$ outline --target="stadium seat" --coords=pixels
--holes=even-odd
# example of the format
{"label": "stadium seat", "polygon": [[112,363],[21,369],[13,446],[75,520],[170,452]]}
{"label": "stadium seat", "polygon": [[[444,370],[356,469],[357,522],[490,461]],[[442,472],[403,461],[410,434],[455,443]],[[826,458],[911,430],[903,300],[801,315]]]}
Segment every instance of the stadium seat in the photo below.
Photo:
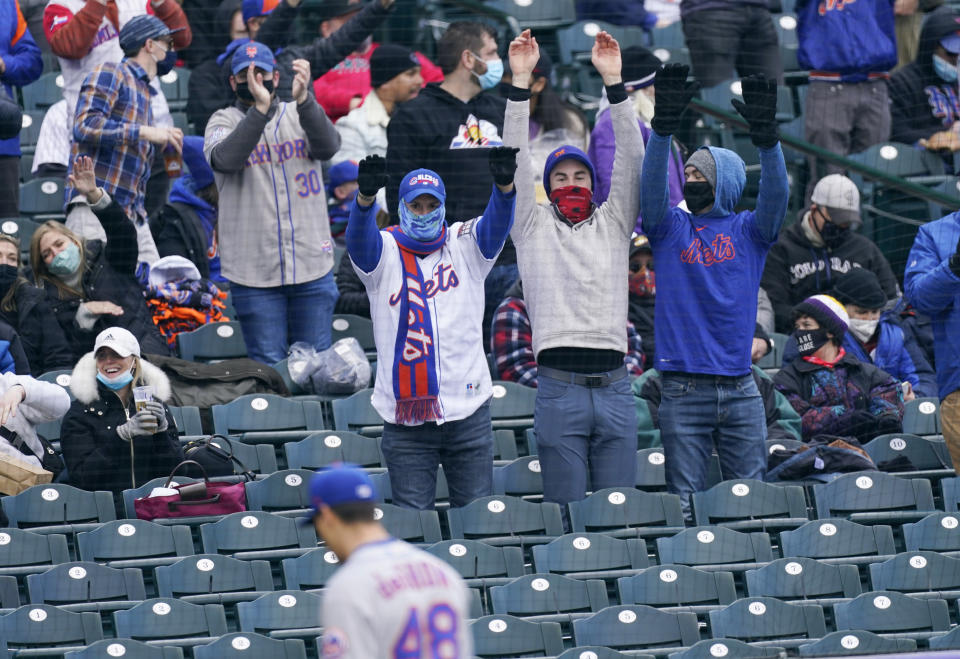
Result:
{"label": "stadium seat", "polygon": [[621,44],[639,45],[647,43],[647,38],[643,30],[638,27],[624,27],[607,23],[602,21],[581,21],[557,31],[558,46],[562,64],[567,65],[589,62],[592,48],[597,33],[602,30],[608,32]]}
{"label": "stadium seat", "polygon": [[340,567],[340,562],[334,551],[324,547],[311,550],[297,557],[283,559],[282,566],[285,587],[289,590],[306,590],[323,588],[331,576]]}
{"label": "stadium seat", "polygon": [[872,591],[861,595],[850,601],[834,605],[834,617],[837,630],[862,630],[880,633],[895,633],[901,637],[919,639],[929,638],[935,632],[949,631],[951,626],[947,602],[942,599],[928,599],[918,598],[892,591]]}
{"label": "stadium seat", "polygon": [[213,417],[215,434],[230,435],[253,431],[324,430],[322,405],[318,402],[312,401],[293,400],[270,394],[249,394],[239,397],[224,405],[214,405],[211,409]]}
{"label": "stadium seat", "polygon": [[495,380],[492,384],[492,396],[490,400],[490,414],[494,429],[511,429],[515,431],[521,431],[533,426],[534,405],[536,398],[536,389],[512,382]]}
{"label": "stadium seat", "polygon": [[168,406],[176,424],[179,435],[197,436],[203,434],[201,419],[198,406],[185,406],[181,407],[173,406]]}
{"label": "stadium seat", "polygon": [[183,650],[178,647],[166,647],[152,646],[142,642],[130,639],[110,639],[99,640],[82,650],[66,652],[63,659],[111,659],[122,656],[126,659],[183,659]]}
{"label": "stadium seat", "polygon": [[215,638],[227,633],[227,628],[224,607],[218,604],[197,605],[177,598],[156,598],[146,600],[129,609],[117,611],[113,614],[117,637],[147,641],[164,639],[164,644],[191,645],[208,642],[204,639]]}
{"label": "stadium seat", "polygon": [[193,659],[250,659],[254,657],[268,657],[272,659],[306,659],[306,651],[304,642],[300,639],[275,639],[259,634],[247,632],[235,632],[221,637],[210,644],[193,647]]}
{"label": "stadium seat", "polygon": [[[742,100],[741,89],[741,82],[737,80],[729,80],[710,87],[704,88],[700,90],[701,97],[704,102],[717,107],[722,110],[732,112],[731,100],[735,99]],[[795,118],[792,95],[788,88],[782,85],[778,87],[777,110],[777,120],[781,122],[787,122]],[[723,122],[709,115],[704,115],[704,122],[709,125],[714,125]],[[779,362],[775,364],[774,368],[779,368]],[[779,355],[782,359],[782,350]],[[749,154],[748,150],[745,155]]]}
{"label": "stadium seat", "polygon": [[817,605],[785,602],[771,597],[742,598],[722,609],[711,611],[709,615],[711,633],[714,638],[731,638],[747,642],[766,641],[774,641],[778,646],[791,647],[799,646],[809,639],[819,639],[826,635],[826,628],[823,608]]}
{"label": "stadium seat", "polygon": [[221,554],[230,554],[243,553],[245,558],[276,558],[302,554],[303,550],[317,547],[317,539],[313,526],[301,526],[294,519],[260,511],[247,511],[228,514],[217,522],[201,525],[200,530],[203,549],[204,553]]}
{"label": "stadium seat", "polygon": [[184,556],[189,556],[195,553],[190,529],[184,526],[165,526],[138,519],[127,519],[109,522],[91,531],[78,534],[77,539],[79,558],[83,561],[105,562],[114,568],[133,567],[141,568],[171,563]]}
{"label": "stadium seat", "polygon": [[16,495],[0,497],[0,502],[11,526],[19,528],[31,528],[45,532],[72,532],[92,528],[97,524],[115,520],[116,516],[112,494],[103,491],[89,492],[64,484],[52,483],[33,486]]}
{"label": "stadium seat", "polygon": [[245,484],[248,510],[253,510],[274,512],[297,513],[302,517],[310,506],[309,484],[314,472],[303,469],[289,469],[274,472],[261,480],[250,481]]}
{"label": "stadium seat", "polygon": [[[498,429],[494,431],[494,460],[514,460],[518,458],[517,441],[515,434],[511,429]],[[532,428],[527,429],[532,433]]]}
{"label": "stadium seat", "polygon": [[465,579],[515,578],[524,575],[523,552],[517,547],[495,547],[480,541],[460,539],[443,541],[424,547],[425,551],[439,558],[452,567]]}
{"label": "stadium seat", "polygon": [[[20,242],[21,259],[24,264],[27,264],[29,260],[29,246],[32,235],[39,226],[37,222],[25,217],[0,218],[0,232],[17,238]],[[43,374],[39,379],[43,379],[46,374]],[[64,371],[57,371],[56,373],[63,373]],[[66,371],[68,375],[71,371]]]}
{"label": "stadium seat", "polygon": [[474,655],[484,658],[528,656],[552,656],[560,654],[564,648],[560,624],[553,622],[533,622],[509,615],[490,615],[473,620],[469,623],[474,643]]}
{"label": "stadium seat", "polygon": [[775,332],[770,334],[770,338],[773,343],[771,350],[759,360],[756,364],[759,368],[766,370],[780,369],[782,364],[782,359],[785,346],[789,337],[784,334]]}
{"label": "stadium seat", "polygon": [[916,551],[901,553],[882,563],[873,563],[869,565],[872,586],[875,591],[887,590],[912,594],[937,592],[937,597],[944,599],[955,599],[960,597],[960,558],[951,557],[932,551]]}
{"label": "stadium seat", "polygon": [[[597,612],[609,605],[605,583],[600,580],[583,580],[571,579],[560,575],[547,573],[522,576],[503,585],[490,588],[493,613],[523,616],[537,615],[541,621],[546,614],[568,614],[576,612]],[[558,622],[569,620],[569,616],[563,616]]]}
{"label": "stadium seat", "polygon": [[774,597],[785,601],[794,600],[801,600],[824,606],[835,603],[840,600],[852,598],[862,594],[859,572],[855,565],[841,565],[831,564],[805,557],[792,557],[779,559],[761,568],[747,571],[745,575],[748,595],[752,597]]}
{"label": "stadium seat", "polygon": [[[907,477],[924,477],[938,479],[953,477],[955,473],[946,443],[940,438],[934,439],[902,433],[881,435],[867,443],[864,448],[877,465],[900,458],[905,458],[910,462],[900,473]],[[956,508],[947,508],[947,510],[956,510]]]}
{"label": "stadium seat", "polygon": [[799,440],[773,439],[775,440],[767,440],[767,450],[768,454],[772,454],[776,450],[795,450],[806,444]]}
{"label": "stadium seat", "polygon": [[[637,450],[637,473],[636,488],[647,491],[665,491],[666,487],[663,449],[659,447]],[[712,454],[708,465],[707,488],[722,481],[719,459],[716,454]]]}
{"label": "stadium seat", "polygon": [[571,648],[558,655],[556,659],[653,659],[653,655],[639,654],[632,654],[628,655],[606,647],[600,646],[580,646],[575,648]]}
{"label": "stadium seat", "polygon": [[927,550],[941,552],[960,552],[960,514],[936,512],[929,515],[917,522],[902,525],[906,549],[912,551]]}
{"label": "stadium seat", "polygon": [[[211,439],[212,445],[226,449],[250,471],[262,474],[269,474],[277,471],[278,467],[275,452],[272,446],[265,444],[247,444],[237,439],[220,436]],[[236,476],[239,468],[235,463],[234,469]]]}
{"label": "stadium seat", "polygon": [[0,616],[0,640],[5,641],[9,650],[18,650],[15,656],[31,656],[31,650],[38,655],[52,655],[69,650],[78,650],[103,638],[103,632],[100,616],[92,612],[77,613],[65,610],[51,605],[23,605],[6,615]]}
{"label": "stadium seat", "polygon": [[574,0],[490,0],[485,6],[499,10],[514,17],[523,28],[528,28],[539,32],[546,29],[553,29],[574,23],[577,19],[576,9]]}
{"label": "stadium seat", "polygon": [[37,222],[41,222],[51,219],[64,219],[63,209],[64,201],[64,180],[57,178],[34,178],[20,186],[20,212]]}
{"label": "stadium seat", "polygon": [[[124,514],[127,519],[136,519],[137,517],[134,505],[135,499],[148,496],[153,489],[159,487],[163,487],[167,481],[167,477],[159,477],[153,479],[142,485],[134,489],[129,489],[123,490],[122,495],[124,506]],[[180,475],[176,475],[173,479],[172,484],[180,485],[186,483],[196,482],[196,479]],[[156,523],[164,523],[161,520]]]}
{"label": "stadium seat", "polygon": [[634,576],[618,578],[617,585],[621,604],[643,604],[662,609],[668,607],[679,607],[686,611],[699,613],[732,603],[737,597],[733,574],[725,571],[707,572],[686,566],[669,564],[647,568]]}
{"label": "stadium seat", "polygon": [[582,500],[568,503],[571,526],[574,531],[601,531],[615,537],[630,537],[668,535],[683,530],[684,520],[679,496],[673,494],[647,492],[633,488],[606,488],[595,492]]}
{"label": "stadium seat", "polygon": [[537,573],[556,573],[583,578],[613,579],[650,566],[645,541],[639,538],[617,539],[603,533],[580,532],[563,535],[545,544],[537,545],[532,548],[534,565]]}
{"label": "stadium seat", "polygon": [[[379,501],[390,503],[392,502],[392,492],[389,473],[386,471],[380,471],[369,474]],[[441,465],[437,472],[435,500],[436,503],[446,502],[449,498],[449,488]]]}
{"label": "stadium seat", "polygon": [[19,134],[20,144],[22,152],[28,152],[32,153],[36,147],[43,118],[43,113],[36,111],[24,111],[22,115],[22,127]]}
{"label": "stadium seat", "polygon": [[239,602],[237,608],[240,630],[246,632],[265,632],[271,637],[294,638],[313,638],[320,633],[322,606],[322,596],[313,593],[301,591],[287,590],[268,593],[250,602]]}
{"label": "stadium seat", "polygon": [[242,560],[215,554],[195,554],[170,565],[157,567],[155,571],[157,587],[160,597],[175,597],[195,604],[220,603],[253,599],[266,591],[272,591],[274,587],[270,564],[260,560]]}
{"label": "stadium seat", "polygon": [[740,659],[758,659],[764,657],[781,657],[785,655],[785,649],[780,647],[751,645],[735,639],[708,639],[699,642],[685,650],[670,654],[668,659],[715,659],[719,657],[728,657]]}
{"label": "stadium seat", "polygon": [[21,605],[18,582],[16,576],[0,576],[0,608],[5,609],[15,609]]}
{"label": "stadium seat", "polygon": [[495,495],[480,498],[461,508],[451,508],[445,511],[452,539],[463,538],[471,539],[482,538],[493,544],[515,544],[535,542],[547,542],[554,537],[562,535],[563,531],[559,506],[555,503],[532,503],[515,497]]}
{"label": "stadium seat", "polygon": [[23,99],[24,109],[30,111],[44,110],[63,99],[63,75],[51,72],[43,75],[32,83],[21,88]]}
{"label": "stadium seat", "polygon": [[353,463],[362,467],[386,467],[377,438],[366,437],[352,432],[339,430],[314,433],[299,441],[284,443],[283,448],[289,469],[306,469],[315,470],[337,461]]}
{"label": "stadium seat", "polygon": [[145,599],[146,595],[142,571],[134,568],[116,569],[88,561],[61,563],[43,573],[28,575],[26,579],[30,602],[34,604],[46,603],[61,606],[94,603],[90,606],[65,606],[72,610],[100,610],[98,603],[124,601],[137,601]]}
{"label": "stadium seat", "polygon": [[885,638],[868,631],[856,630],[844,630],[831,633],[819,640],[799,646],[799,656],[807,657],[837,656],[899,653],[916,651],[917,642],[911,639],[899,638]]}
{"label": "stadium seat", "polygon": [[493,470],[493,486],[495,494],[516,496],[533,495],[543,495],[543,482],[540,470],[540,462],[537,455],[518,458],[505,465],[495,466]]}
{"label": "stadium seat", "polygon": [[818,518],[823,519],[837,517],[846,517],[856,522],[872,524],[879,523],[900,524],[904,522],[916,521],[935,509],[930,481],[922,478],[901,478],[881,472],[856,472],[842,475],[830,482],[813,486],[813,492]]}
{"label": "stadium seat", "polygon": [[943,494],[943,504],[945,512],[956,513],[960,512],[960,477],[943,478],[940,482]]}
{"label": "stadium seat", "polygon": [[866,526],[843,519],[812,520],[796,530],[780,532],[781,553],[786,557],[804,557],[818,559],[828,563],[864,564],[879,560],[885,560],[896,553],[891,526],[881,525]]}
{"label": "stadium seat", "polygon": [[602,645],[616,649],[644,650],[652,648],[689,647],[700,640],[696,614],[688,612],[675,613],[663,611],[644,605],[623,605],[609,607],[589,617],[573,620],[574,642],[579,645]]}
{"label": "stadium seat", "polygon": [[960,626],[952,628],[953,630],[945,634],[933,636],[928,639],[930,649],[935,651],[954,650],[960,650]]}
{"label": "stadium seat", "polygon": [[697,526],[685,530],[671,537],[656,538],[657,551],[661,564],[673,563],[698,567],[702,569],[740,571],[752,568],[757,564],[771,562],[773,558],[769,534],[762,532],[745,533],[719,526]]}
{"label": "stadium seat", "polygon": [[186,69],[175,68],[164,75],[158,77],[163,94],[167,101],[168,106],[171,112],[181,112],[186,108],[187,95],[184,93],[181,97],[180,71],[186,71]]}
{"label": "stadium seat", "polygon": [[0,575],[16,576],[45,571],[54,565],[66,562],[70,560],[66,536],[59,534],[40,534],[13,528],[2,528],[0,532]]}
{"label": "stadium seat", "polygon": [[752,479],[725,480],[705,491],[694,493],[692,499],[695,522],[700,526],[719,524],[737,530],[750,531],[754,530],[769,531],[798,527],[808,521],[805,495],[802,487],[794,485],[775,485]]}
{"label": "stadium seat", "polygon": [[331,345],[342,338],[354,337],[368,357],[376,355],[376,346],[374,338],[373,325],[371,319],[351,314],[336,314],[332,317],[331,338]]}
{"label": "stadium seat", "polygon": [[177,334],[176,339],[178,356],[183,360],[210,363],[236,358],[247,358],[247,351],[239,322],[231,321],[205,324],[192,331]]}
{"label": "stadium seat", "polygon": [[332,400],[335,429],[339,431],[352,431],[368,436],[381,436],[383,428],[383,420],[373,407],[370,401],[373,389],[365,389],[346,398]]}
{"label": "stadium seat", "polygon": [[391,535],[409,542],[432,544],[442,540],[438,513],[434,510],[415,510],[384,503],[376,505],[375,512],[375,517]]}

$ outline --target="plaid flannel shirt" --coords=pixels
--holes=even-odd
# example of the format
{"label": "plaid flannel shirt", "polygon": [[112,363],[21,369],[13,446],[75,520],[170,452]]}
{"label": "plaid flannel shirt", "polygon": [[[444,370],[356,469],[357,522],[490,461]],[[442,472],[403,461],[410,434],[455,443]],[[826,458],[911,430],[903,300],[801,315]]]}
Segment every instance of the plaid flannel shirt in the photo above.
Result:
{"label": "plaid flannel shirt", "polygon": [[[530,321],[524,300],[516,297],[506,297],[495,311],[491,341],[491,347],[498,379],[515,382],[524,386],[537,387],[537,366],[532,346],[532,333]],[[628,352],[625,356],[624,363],[631,377],[637,377],[643,373],[644,357],[642,351],[641,340],[632,323],[627,323]]]}
{"label": "plaid flannel shirt", "polygon": [[[76,109],[73,133],[74,140],[71,149],[70,168],[79,155],[89,155],[94,161],[97,181],[124,210],[129,217],[146,219],[144,200],[154,152],[154,145],[140,138],[140,125],[152,125],[153,120],[150,99],[155,92],[150,86],[147,72],[133,60],[125,58],[118,63],[104,63],[93,70],[84,80]],[[66,191],[67,202],[77,193],[69,186]]]}

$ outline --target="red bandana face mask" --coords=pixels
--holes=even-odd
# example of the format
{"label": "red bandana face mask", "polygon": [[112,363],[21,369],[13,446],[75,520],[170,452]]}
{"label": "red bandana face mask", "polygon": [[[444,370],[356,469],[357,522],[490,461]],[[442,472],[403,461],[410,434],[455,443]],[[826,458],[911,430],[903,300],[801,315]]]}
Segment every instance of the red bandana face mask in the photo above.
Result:
{"label": "red bandana face mask", "polygon": [[588,218],[592,210],[592,191],[580,186],[566,186],[551,190],[549,197],[564,217],[573,223],[578,223]]}

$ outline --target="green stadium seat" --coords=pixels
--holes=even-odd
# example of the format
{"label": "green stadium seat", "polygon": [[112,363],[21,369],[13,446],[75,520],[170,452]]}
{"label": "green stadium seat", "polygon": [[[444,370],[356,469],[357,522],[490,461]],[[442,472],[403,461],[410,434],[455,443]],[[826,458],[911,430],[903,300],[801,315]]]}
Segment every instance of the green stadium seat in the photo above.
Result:
{"label": "green stadium seat", "polygon": [[203,325],[192,331],[179,333],[176,337],[178,356],[184,360],[211,363],[234,358],[247,358],[247,351],[239,322],[230,322],[210,323]]}
{"label": "green stadium seat", "polygon": [[168,565],[157,567],[155,571],[158,592],[161,597],[181,599],[195,604],[222,603],[251,600],[274,588],[270,564],[262,560],[241,560],[217,554],[195,554]]}

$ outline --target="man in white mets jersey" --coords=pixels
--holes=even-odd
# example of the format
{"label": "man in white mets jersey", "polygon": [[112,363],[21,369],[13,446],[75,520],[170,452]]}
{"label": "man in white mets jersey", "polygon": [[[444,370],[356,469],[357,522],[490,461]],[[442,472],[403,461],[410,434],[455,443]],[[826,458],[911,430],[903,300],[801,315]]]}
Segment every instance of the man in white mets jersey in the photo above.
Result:
{"label": "man in white mets jersey", "polygon": [[322,659],[468,659],[473,657],[472,637],[468,625],[468,590],[460,576],[443,561],[403,541],[393,538],[375,518],[376,492],[367,473],[353,465],[337,464],[315,474],[309,484],[313,516],[304,522],[312,522],[318,534],[343,563],[324,589],[323,624]]}

